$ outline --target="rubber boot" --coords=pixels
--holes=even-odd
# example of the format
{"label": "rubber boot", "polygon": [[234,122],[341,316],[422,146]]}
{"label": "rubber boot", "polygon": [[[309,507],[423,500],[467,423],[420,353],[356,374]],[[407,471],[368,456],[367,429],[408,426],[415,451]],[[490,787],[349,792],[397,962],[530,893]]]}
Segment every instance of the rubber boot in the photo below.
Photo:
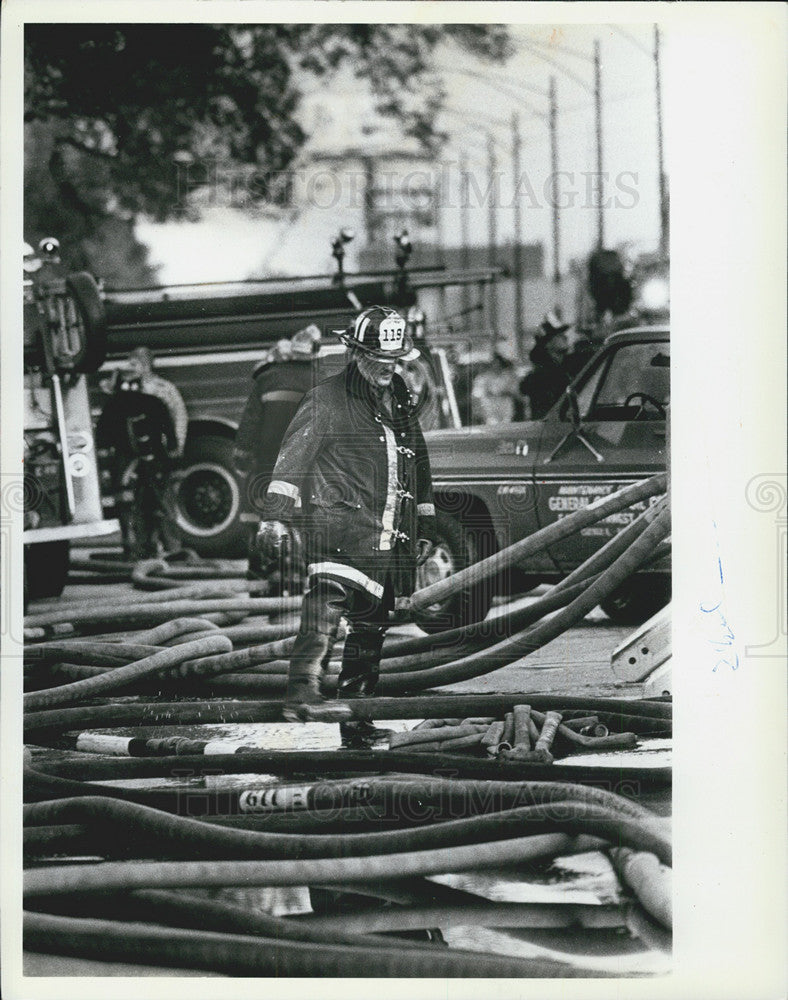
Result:
{"label": "rubber boot", "polygon": [[[337,698],[354,699],[372,696],[379,677],[380,659],[385,632],[385,628],[354,627],[348,634],[345,643],[342,666],[337,683]],[[341,745],[347,749],[367,749],[391,736],[391,730],[378,728],[356,708],[353,720],[340,724]]]}
{"label": "rubber boot", "polygon": [[302,621],[291,654],[283,715],[289,721],[343,722],[349,720],[353,714],[350,706],[343,702],[325,700],[321,690],[321,682],[329,662],[344,609],[345,592],[341,586],[331,581],[317,581],[305,594],[302,606]]}
{"label": "rubber boot", "polygon": [[283,715],[287,721],[314,721],[339,722],[351,718],[352,714],[349,706],[341,702],[333,702],[325,699],[321,691],[321,681],[330,658],[336,635],[336,630],[328,634],[310,630],[298,634],[292,650]]}

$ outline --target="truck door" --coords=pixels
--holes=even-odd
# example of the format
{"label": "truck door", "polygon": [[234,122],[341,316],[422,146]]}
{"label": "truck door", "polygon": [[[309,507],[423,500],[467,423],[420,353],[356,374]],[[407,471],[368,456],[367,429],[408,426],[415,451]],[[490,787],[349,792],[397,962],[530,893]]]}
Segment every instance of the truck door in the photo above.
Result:
{"label": "truck door", "polygon": [[[625,485],[666,469],[666,413],[669,402],[669,345],[666,335],[645,334],[624,336],[611,342],[575,384],[577,411],[573,422],[569,398],[564,398],[546,417],[534,468],[536,511],[540,526],[545,526]],[[628,509],[586,528],[549,549],[557,568],[564,573],[577,566],[637,515]]]}

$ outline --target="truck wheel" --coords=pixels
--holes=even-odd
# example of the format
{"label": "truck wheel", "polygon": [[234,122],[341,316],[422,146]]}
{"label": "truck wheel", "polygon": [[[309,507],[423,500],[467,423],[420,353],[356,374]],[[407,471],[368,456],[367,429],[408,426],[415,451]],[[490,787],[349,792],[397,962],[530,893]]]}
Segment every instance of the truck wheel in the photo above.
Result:
{"label": "truck wheel", "polygon": [[173,477],[173,498],[177,525],[185,546],[204,556],[241,557],[245,555],[245,533],[239,520],[240,492],[237,480],[232,470],[233,441],[219,436],[204,435],[187,441],[181,467]]}
{"label": "truck wheel", "polygon": [[[436,529],[437,537],[435,549],[425,564],[417,569],[417,590],[446,578],[489,554],[489,541],[485,532],[469,527],[457,517],[438,510],[436,517]],[[485,580],[440,603],[428,607],[417,613],[416,622],[425,632],[432,634],[484,620],[491,606],[494,589],[493,580]]]}
{"label": "truck wheel", "polygon": [[632,577],[599,605],[614,623],[626,626],[636,626],[642,624],[664,607],[671,600],[671,580],[666,577],[648,575]]}
{"label": "truck wheel", "polygon": [[25,545],[24,559],[25,596],[27,600],[55,597],[61,596],[67,580],[69,564],[69,540],[57,541]]}
{"label": "truck wheel", "polygon": [[76,304],[84,325],[86,346],[77,364],[77,370],[83,373],[91,373],[97,371],[105,361],[107,350],[107,325],[105,308],[97,284],[89,272],[76,272],[66,277],[66,287]]}

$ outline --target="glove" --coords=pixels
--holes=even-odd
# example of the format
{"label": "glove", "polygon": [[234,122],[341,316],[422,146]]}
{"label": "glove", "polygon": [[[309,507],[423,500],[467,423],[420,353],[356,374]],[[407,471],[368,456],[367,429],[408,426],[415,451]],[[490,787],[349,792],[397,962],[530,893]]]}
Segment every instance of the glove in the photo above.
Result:
{"label": "glove", "polygon": [[435,547],[433,542],[429,539],[419,538],[417,542],[416,566],[418,567],[424,564],[433,552]]}
{"label": "glove", "polygon": [[290,528],[282,522],[277,520],[261,521],[255,539],[255,546],[263,558],[276,559],[287,552],[291,538]]}

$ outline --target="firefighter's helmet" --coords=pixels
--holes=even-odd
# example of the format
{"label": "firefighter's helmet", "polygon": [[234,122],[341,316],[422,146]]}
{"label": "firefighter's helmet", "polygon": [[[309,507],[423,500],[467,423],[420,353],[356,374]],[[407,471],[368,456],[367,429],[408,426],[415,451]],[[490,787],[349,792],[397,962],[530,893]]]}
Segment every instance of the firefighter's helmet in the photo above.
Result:
{"label": "firefighter's helmet", "polygon": [[346,330],[335,332],[349,347],[381,360],[412,360],[419,356],[419,351],[413,347],[412,337],[408,334],[406,320],[395,310],[388,306],[370,306],[361,312]]}

